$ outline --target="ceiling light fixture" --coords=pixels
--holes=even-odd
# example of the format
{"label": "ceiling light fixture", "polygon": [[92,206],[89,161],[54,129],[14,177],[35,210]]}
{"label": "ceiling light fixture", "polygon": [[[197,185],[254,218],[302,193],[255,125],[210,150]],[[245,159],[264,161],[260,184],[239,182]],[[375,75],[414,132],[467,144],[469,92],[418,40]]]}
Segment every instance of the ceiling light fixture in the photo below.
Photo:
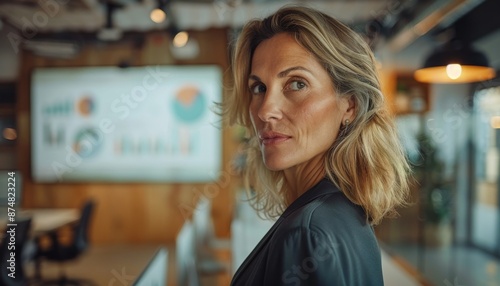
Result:
{"label": "ceiling light fixture", "polygon": [[162,9],[158,8],[155,9],[150,12],[150,17],[153,22],[158,23],[158,24],[164,22],[166,18],[166,14]]}
{"label": "ceiling light fixture", "polygon": [[431,54],[425,62],[423,67],[415,72],[414,76],[417,81],[431,83],[468,83],[488,80],[495,77],[495,70],[488,65],[488,60],[484,54],[467,45],[463,45],[457,41],[453,41]]}
{"label": "ceiling light fixture", "polygon": [[151,11],[150,15],[150,19],[155,23],[159,24],[163,22],[167,19],[167,10],[168,1],[166,0],[157,0],[157,3],[156,8]]}
{"label": "ceiling light fixture", "polygon": [[96,36],[99,40],[106,41],[115,41],[119,40],[122,36],[123,33],[121,29],[114,27],[113,22],[113,14],[116,9],[123,8],[123,6],[115,3],[107,2],[105,8],[106,16],[106,20],[105,27],[98,31]]}
{"label": "ceiling light fixture", "polygon": [[189,39],[189,35],[188,32],[184,31],[180,31],[174,36],[173,41],[173,45],[178,48],[184,47],[187,43]]}
{"label": "ceiling light fixture", "polygon": [[199,55],[200,49],[198,42],[194,37],[190,37],[189,33],[186,31],[179,31],[175,25],[171,25],[169,28],[169,32],[173,37],[170,46],[170,50],[174,58],[179,60],[194,59]]}

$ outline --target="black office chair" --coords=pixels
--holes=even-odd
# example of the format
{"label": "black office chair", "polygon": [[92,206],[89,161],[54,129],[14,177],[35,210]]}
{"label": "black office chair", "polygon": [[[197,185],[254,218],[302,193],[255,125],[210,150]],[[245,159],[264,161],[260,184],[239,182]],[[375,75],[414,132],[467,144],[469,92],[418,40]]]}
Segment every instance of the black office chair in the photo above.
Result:
{"label": "black office chair", "polygon": [[[76,259],[89,247],[88,234],[89,225],[94,206],[94,202],[89,199],[84,205],[81,211],[81,216],[78,222],[70,227],[68,231],[60,230],[56,230],[46,235],[37,238],[37,251],[36,258],[38,264],[42,258],[43,259],[54,262],[62,263]],[[40,285],[96,285],[92,281],[81,279],[69,279],[65,274],[61,264],[60,266],[61,274],[58,280],[42,280]],[[41,280],[39,276],[37,280]]]}
{"label": "black office chair", "polygon": [[[23,250],[28,240],[31,223],[31,218],[27,219],[16,221],[17,226],[7,226],[6,231],[2,234],[4,235],[1,243],[0,250],[0,286],[23,286],[28,285],[28,280],[25,275],[24,269],[24,265],[22,257]],[[16,236],[13,237],[14,241],[11,245],[11,232]],[[13,256],[14,264],[7,260],[12,260]],[[11,255],[12,252],[14,256]]]}

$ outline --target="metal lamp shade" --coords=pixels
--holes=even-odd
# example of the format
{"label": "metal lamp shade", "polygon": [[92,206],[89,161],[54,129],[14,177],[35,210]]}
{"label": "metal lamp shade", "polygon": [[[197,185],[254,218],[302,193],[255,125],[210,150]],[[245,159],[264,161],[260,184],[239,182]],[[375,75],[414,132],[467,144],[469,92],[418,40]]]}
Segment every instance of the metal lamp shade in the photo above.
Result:
{"label": "metal lamp shade", "polygon": [[[458,48],[446,47],[448,48],[441,49],[431,54],[425,62],[423,67],[415,72],[414,76],[417,81],[431,83],[467,83],[488,80],[495,77],[495,70],[488,66],[488,61],[485,55],[468,47]],[[461,75],[455,79],[449,77],[446,70],[449,64],[461,64]]]}

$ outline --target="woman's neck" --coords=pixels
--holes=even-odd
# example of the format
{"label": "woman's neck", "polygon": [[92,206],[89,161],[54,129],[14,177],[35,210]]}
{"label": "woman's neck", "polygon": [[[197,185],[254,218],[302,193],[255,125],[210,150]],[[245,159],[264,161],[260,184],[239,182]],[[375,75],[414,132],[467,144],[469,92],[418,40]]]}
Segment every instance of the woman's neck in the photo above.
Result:
{"label": "woman's neck", "polygon": [[285,182],[286,192],[286,202],[288,206],[299,197],[315,185],[322,179],[325,177],[324,154],[321,154],[302,164],[295,166],[284,171]]}

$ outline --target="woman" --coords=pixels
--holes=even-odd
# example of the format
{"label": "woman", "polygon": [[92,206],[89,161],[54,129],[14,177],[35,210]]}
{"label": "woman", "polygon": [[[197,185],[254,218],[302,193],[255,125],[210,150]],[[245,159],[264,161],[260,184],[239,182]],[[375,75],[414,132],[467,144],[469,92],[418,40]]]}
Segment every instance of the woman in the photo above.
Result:
{"label": "woman", "polygon": [[253,206],[270,217],[280,217],[275,224],[239,268],[232,280],[233,285],[383,285],[380,252],[372,227],[397,206],[403,204],[408,190],[407,175],[409,168],[391,117],[386,110],[372,53],[361,37],[341,23],[318,11],[302,7],[285,7],[265,19],[252,21],[244,27],[234,49],[232,69],[234,83],[232,95],[225,104],[224,111],[231,121],[247,127],[250,135],[245,182],[248,188],[253,190]]}

